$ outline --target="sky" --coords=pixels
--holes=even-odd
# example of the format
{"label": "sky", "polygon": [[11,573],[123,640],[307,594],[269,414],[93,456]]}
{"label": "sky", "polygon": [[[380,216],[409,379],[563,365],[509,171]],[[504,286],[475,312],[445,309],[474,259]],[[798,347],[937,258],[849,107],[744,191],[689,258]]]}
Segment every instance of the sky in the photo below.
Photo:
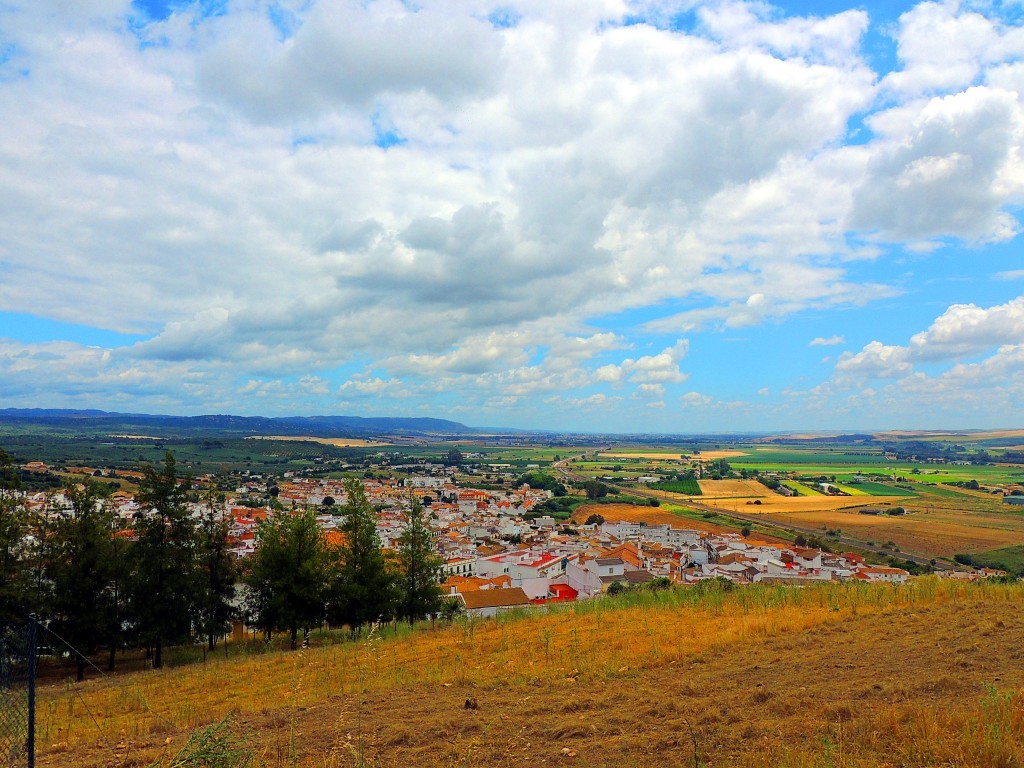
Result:
{"label": "sky", "polygon": [[887,3],[600,0],[5,0],[0,3],[0,407],[84,408],[170,414],[433,416],[476,426],[624,433],[1024,427],[1024,159],[1024,7],[1018,2]]}

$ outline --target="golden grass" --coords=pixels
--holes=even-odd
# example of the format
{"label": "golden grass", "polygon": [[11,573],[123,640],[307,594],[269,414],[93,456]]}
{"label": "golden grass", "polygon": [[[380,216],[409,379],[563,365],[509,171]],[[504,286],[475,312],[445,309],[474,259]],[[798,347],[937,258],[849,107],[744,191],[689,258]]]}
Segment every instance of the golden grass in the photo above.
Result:
{"label": "golden grass", "polygon": [[390,445],[391,443],[380,441],[349,438],[326,438],[311,436],[249,436],[244,439],[263,440],[294,441],[312,442],[340,447],[358,447],[381,446]]}
{"label": "golden grass", "polygon": [[648,525],[662,525],[667,524],[675,528],[704,531],[711,533],[735,533],[739,528],[724,526],[680,516],[662,508],[625,504],[589,504],[578,507],[570,518],[577,523],[582,523],[592,514],[598,514],[604,517],[607,522],[642,522]]}
{"label": "golden grass", "polygon": [[602,452],[598,455],[602,458],[645,459],[649,459],[656,460],[660,459],[667,460],[680,460],[684,458],[684,454],[667,452]]}
{"label": "golden grass", "polygon": [[[633,595],[510,619],[469,621],[439,630],[249,659],[244,658],[44,689],[40,708],[41,766],[143,765],[175,751],[193,730],[231,714],[245,729],[259,766],[335,767],[351,765],[519,765],[568,760],[566,751],[579,751],[580,765],[688,765],[696,739],[702,758],[718,766],[885,766],[971,765],[983,768],[1021,765],[1024,673],[1019,645],[1024,619],[1018,610],[1024,586],[955,584],[928,578],[899,587],[846,584],[799,589],[772,587]],[[481,701],[479,712],[462,708],[467,697]]]}
{"label": "golden grass", "polygon": [[750,455],[747,451],[728,449],[720,450],[702,450],[699,454],[695,454],[690,458],[698,459],[702,461],[710,461]]}
{"label": "golden grass", "polygon": [[776,496],[771,490],[759,482],[751,480],[728,479],[722,480],[702,480],[698,481],[703,495],[702,501],[720,498],[756,498]]}

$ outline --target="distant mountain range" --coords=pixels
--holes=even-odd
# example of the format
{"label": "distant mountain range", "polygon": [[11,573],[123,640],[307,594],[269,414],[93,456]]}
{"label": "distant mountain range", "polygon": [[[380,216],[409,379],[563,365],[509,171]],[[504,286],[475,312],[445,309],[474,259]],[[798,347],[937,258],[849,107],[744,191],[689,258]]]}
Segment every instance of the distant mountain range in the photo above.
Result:
{"label": "distant mountain range", "polygon": [[248,435],[279,435],[335,437],[358,437],[389,434],[418,435],[436,435],[471,434],[478,431],[463,424],[445,419],[418,417],[382,417],[370,418],[353,416],[251,417],[229,415],[177,416],[107,412],[99,410],[44,409],[9,409],[0,409],[0,423],[36,424],[44,426],[106,432],[129,430],[159,432],[160,436],[214,432]]}

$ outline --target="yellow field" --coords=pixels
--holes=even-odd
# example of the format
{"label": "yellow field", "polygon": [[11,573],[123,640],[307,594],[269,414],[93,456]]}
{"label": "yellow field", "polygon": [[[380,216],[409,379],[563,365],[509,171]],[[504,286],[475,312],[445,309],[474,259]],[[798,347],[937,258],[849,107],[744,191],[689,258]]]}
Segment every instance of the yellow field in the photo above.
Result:
{"label": "yellow field", "polygon": [[703,531],[711,533],[735,533],[736,529],[710,523],[704,521],[681,517],[669,511],[660,508],[627,504],[589,504],[578,507],[574,512],[571,519],[577,523],[582,523],[592,514],[599,514],[608,522],[642,522],[648,525],[662,525],[667,524],[675,528]]}
{"label": "yellow field", "polygon": [[738,497],[743,498],[777,496],[772,491],[759,482],[751,480],[734,480],[700,480],[699,485],[705,501],[718,498],[729,498]]}
{"label": "yellow field", "polygon": [[680,460],[684,458],[684,455],[680,453],[639,452],[603,452],[599,455],[603,458],[644,459]]}
{"label": "yellow field", "polygon": [[340,447],[359,447],[380,446],[389,445],[390,443],[380,441],[346,438],[325,438],[310,436],[250,436],[245,439],[266,440],[293,441],[315,442]]}
{"label": "yellow field", "polygon": [[968,431],[891,431],[876,433],[876,437],[883,439],[888,438],[897,438],[901,439],[912,438],[921,440],[959,438],[967,438],[973,440],[995,439],[1019,437],[1024,437],[1024,429],[1008,429],[1004,430]]}
{"label": "yellow field", "polygon": [[725,449],[719,450],[702,451],[698,454],[694,454],[691,458],[703,461],[710,461],[750,455],[749,452],[734,450]]}
{"label": "yellow field", "polygon": [[1019,662],[1024,616],[1017,608],[1024,594],[1021,585],[971,585],[924,578],[897,588],[851,584],[793,588],[746,588],[730,592],[685,590],[582,604],[557,613],[534,612],[517,619],[475,621],[337,645],[226,660],[212,654],[208,664],[44,686],[40,693],[39,768],[214,765],[214,761],[175,758],[192,732],[231,714],[230,731],[252,757],[252,768],[303,768],[570,765],[600,768],[708,765],[753,768],[816,766],[933,768],[938,765],[1007,768],[1024,764],[1024,668]]}

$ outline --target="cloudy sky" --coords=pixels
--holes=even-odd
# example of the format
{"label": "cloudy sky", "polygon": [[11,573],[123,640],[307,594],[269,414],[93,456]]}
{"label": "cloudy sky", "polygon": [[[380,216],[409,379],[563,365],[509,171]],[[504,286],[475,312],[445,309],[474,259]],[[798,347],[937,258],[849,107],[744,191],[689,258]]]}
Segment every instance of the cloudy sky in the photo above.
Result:
{"label": "cloudy sky", "polygon": [[157,413],[429,415],[485,426],[632,432],[733,430],[1018,427],[1024,423],[1024,160],[1024,11],[1019,3],[881,3],[591,0],[3,0],[0,17],[0,407],[69,407]]}

